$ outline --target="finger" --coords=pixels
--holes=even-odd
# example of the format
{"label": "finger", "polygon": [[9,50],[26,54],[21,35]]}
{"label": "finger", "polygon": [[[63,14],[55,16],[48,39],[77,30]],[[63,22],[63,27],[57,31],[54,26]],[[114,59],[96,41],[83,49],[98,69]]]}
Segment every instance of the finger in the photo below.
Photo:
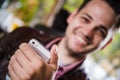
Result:
{"label": "finger", "polygon": [[32,69],[31,68],[31,64],[30,60],[25,56],[27,55],[24,55],[22,51],[19,49],[15,52],[15,55],[16,59],[19,64],[20,66],[21,64],[21,66],[26,72],[30,72]]}
{"label": "finger", "polygon": [[50,65],[51,63],[53,67],[56,71],[57,68],[58,60],[58,54],[57,56],[58,52],[57,45],[53,45],[50,52],[51,54]]}
{"label": "finger", "polygon": [[32,73],[34,69],[36,72],[37,68],[38,70],[40,66],[45,64],[44,60],[35,52],[29,44],[25,43],[24,43],[20,45],[20,50],[24,53],[22,54],[26,55],[26,56],[30,61],[31,67],[30,71],[31,69],[30,73]]}
{"label": "finger", "polygon": [[37,59],[41,59],[42,61],[42,59],[34,50],[33,48],[32,50],[32,47],[26,43],[22,43],[19,48],[20,48],[20,49],[26,56],[31,62],[36,62]]}
{"label": "finger", "polygon": [[11,66],[10,64],[8,67],[9,75],[11,79],[12,80],[17,80],[17,76],[12,67]]}
{"label": "finger", "polygon": [[25,72],[25,68],[24,70],[22,66],[21,65],[21,63],[20,65],[18,61],[17,61],[15,56],[12,56],[12,57],[9,63],[9,67],[11,68],[12,74],[10,71],[10,76],[15,80],[23,79],[21,80],[26,79],[29,77],[26,71]]}
{"label": "finger", "polygon": [[8,68],[10,77],[13,79],[11,80],[15,80],[19,79],[19,76],[21,76],[17,73],[21,73],[22,75],[21,67],[16,61],[15,57],[13,56],[12,56],[10,61],[9,64]]}

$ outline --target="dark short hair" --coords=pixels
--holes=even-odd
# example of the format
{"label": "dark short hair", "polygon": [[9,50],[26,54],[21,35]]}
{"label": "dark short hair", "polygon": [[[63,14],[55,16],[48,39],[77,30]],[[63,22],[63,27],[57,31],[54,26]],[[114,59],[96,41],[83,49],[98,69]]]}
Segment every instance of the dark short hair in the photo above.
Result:
{"label": "dark short hair", "polygon": [[84,0],[84,1],[80,7],[79,7],[78,11],[79,11],[87,5],[85,4],[87,4],[92,0]]}
{"label": "dark short hair", "polygon": [[116,14],[116,15],[120,15],[120,0],[105,0],[108,4],[114,11]]}
{"label": "dark short hair", "polygon": [[[116,15],[120,15],[120,0],[115,0],[117,1],[113,0],[102,0],[104,1],[113,9],[116,14]],[[87,5],[85,4],[87,4],[91,1],[93,0],[84,0],[83,4],[79,7],[79,11],[80,10],[84,7]]]}
{"label": "dark short hair", "polygon": [[[112,8],[117,16],[120,16],[120,5],[120,0],[102,0],[104,1]],[[83,8],[91,1],[93,0],[84,0],[83,4],[79,7],[78,11],[79,11]],[[115,26],[115,28],[119,28],[120,26],[120,17],[119,18]]]}

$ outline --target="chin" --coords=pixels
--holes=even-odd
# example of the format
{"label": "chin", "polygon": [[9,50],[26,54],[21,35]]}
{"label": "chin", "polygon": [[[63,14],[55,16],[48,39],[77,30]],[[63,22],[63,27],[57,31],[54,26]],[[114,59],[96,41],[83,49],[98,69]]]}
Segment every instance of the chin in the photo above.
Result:
{"label": "chin", "polygon": [[67,49],[71,56],[75,56],[76,54],[76,56],[80,54],[81,54],[83,53],[79,50],[81,49],[73,46],[69,47],[67,47]]}
{"label": "chin", "polygon": [[90,49],[86,48],[74,47],[73,46],[68,48],[69,49],[69,53],[73,56],[79,56],[77,57],[82,56],[84,56],[90,53],[93,53],[91,52],[96,50],[96,48],[88,48]]}
{"label": "chin", "polygon": [[76,44],[69,44],[69,48],[74,52],[79,53],[77,52],[82,52],[80,51],[85,49],[84,48],[83,46],[80,46]]}
{"label": "chin", "polygon": [[75,52],[71,50],[69,53],[70,56],[74,58],[79,58],[87,56],[86,55],[86,53],[80,52]]}

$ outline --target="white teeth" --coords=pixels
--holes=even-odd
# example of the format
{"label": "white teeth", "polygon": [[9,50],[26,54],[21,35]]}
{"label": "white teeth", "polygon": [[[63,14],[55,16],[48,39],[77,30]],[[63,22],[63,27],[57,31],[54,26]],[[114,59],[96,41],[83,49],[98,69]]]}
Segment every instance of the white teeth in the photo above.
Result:
{"label": "white teeth", "polygon": [[85,45],[86,43],[84,39],[83,39],[78,35],[76,35],[76,37],[81,43]]}

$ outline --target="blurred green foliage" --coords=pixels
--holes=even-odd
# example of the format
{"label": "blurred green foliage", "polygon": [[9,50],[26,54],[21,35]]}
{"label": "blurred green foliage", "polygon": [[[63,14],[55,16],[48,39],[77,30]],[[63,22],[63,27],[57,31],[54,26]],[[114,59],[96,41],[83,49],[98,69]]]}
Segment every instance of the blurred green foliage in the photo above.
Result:
{"label": "blurred green foliage", "polygon": [[39,12],[41,13],[38,15],[42,17],[43,20],[46,16],[47,18],[47,15],[51,14],[51,11],[55,3],[55,0],[42,0],[40,5],[39,8],[40,8]]}
{"label": "blurred green foliage", "polygon": [[[112,40],[111,44],[108,45],[104,50],[102,50],[102,54],[105,55],[106,54],[110,56],[114,56],[115,57],[115,55],[118,51],[120,52],[120,33],[116,33],[115,36],[113,37],[113,40]],[[120,53],[119,54],[120,54]],[[120,55],[119,56],[120,56]]]}
{"label": "blurred green foliage", "polygon": [[[20,7],[14,9],[16,10],[14,11],[15,15],[16,16],[20,18],[25,24],[25,25],[29,25],[30,23],[37,13],[39,11],[38,15],[41,19],[45,19],[47,17],[51,14],[52,10],[53,9],[55,4],[57,1],[58,0],[18,0],[19,4],[18,6]],[[66,2],[63,6],[64,9],[68,10],[68,12],[71,12],[77,8],[82,4],[84,0],[66,0]]]}
{"label": "blurred green foliage", "polygon": [[65,9],[69,11],[70,12],[74,11],[76,8],[80,7],[80,6],[83,2],[85,0],[67,0],[64,6],[62,7]]}
{"label": "blurred green foliage", "polygon": [[50,12],[52,8],[55,3],[55,0],[44,0],[42,3],[42,5],[44,12],[49,14],[49,12]]}
{"label": "blurred green foliage", "polygon": [[[118,69],[116,68],[120,68],[120,33],[116,33],[114,37],[113,38],[112,42],[102,50],[92,54],[92,55],[94,58],[96,62],[100,62],[102,60],[107,59],[110,63],[111,61],[111,63],[114,67],[114,68]],[[118,60],[118,62],[115,62],[115,60]]]}
{"label": "blurred green foliage", "polygon": [[39,0],[19,0],[20,7],[18,4],[19,8],[18,7],[15,11],[15,15],[21,19],[22,21],[23,19],[23,21],[27,26],[29,23],[33,18],[38,9],[40,2]]}

